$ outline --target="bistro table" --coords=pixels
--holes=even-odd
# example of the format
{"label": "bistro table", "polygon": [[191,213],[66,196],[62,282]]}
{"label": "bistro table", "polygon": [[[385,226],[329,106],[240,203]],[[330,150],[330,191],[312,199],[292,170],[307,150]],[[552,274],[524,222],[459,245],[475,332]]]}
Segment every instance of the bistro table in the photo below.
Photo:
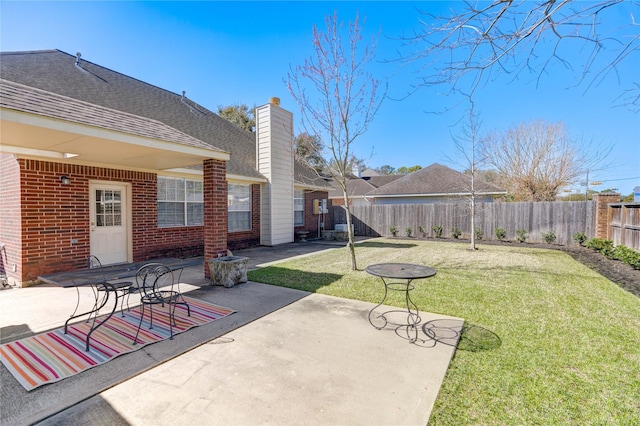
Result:
{"label": "bistro table", "polygon": [[[381,278],[384,285],[384,295],[380,303],[373,308],[368,314],[369,322],[377,329],[382,329],[388,324],[395,326],[395,331],[397,335],[408,340],[412,343],[416,342],[418,335],[418,325],[421,321],[417,305],[410,299],[410,291],[416,287],[412,284],[412,280],[428,278],[434,276],[437,272],[432,268],[421,265],[402,263],[384,263],[367,266],[365,271],[370,274]],[[373,312],[387,301],[388,290],[395,291],[405,292],[406,309],[394,309],[379,313]],[[390,314],[401,314],[403,318],[407,317],[401,322],[397,319],[399,315],[395,315],[395,320],[390,319]],[[400,334],[403,329],[405,335]]]}
{"label": "bistro table", "polygon": [[[87,286],[93,287],[96,303],[90,311],[76,314],[79,300],[73,313],[65,322],[64,333],[67,334],[68,325],[71,320],[88,315],[89,320],[93,314],[97,316],[100,310],[108,303],[110,296],[114,295],[114,303],[113,307],[107,316],[96,324],[96,317],[86,337],[86,351],[90,351],[90,338],[94,331],[111,318],[117,309],[119,297],[124,297],[124,294],[119,296],[118,289],[110,281],[115,281],[120,279],[134,277],[138,269],[145,264],[150,262],[142,262],[114,265],[101,268],[90,268],[39,276],[39,280],[65,288],[77,288]],[[184,267],[199,263],[200,262],[187,259],[178,259],[168,258],[160,260],[162,264],[169,267],[173,271],[180,271],[179,280]],[[98,295],[97,286],[102,286],[105,291],[105,296],[98,302]]]}

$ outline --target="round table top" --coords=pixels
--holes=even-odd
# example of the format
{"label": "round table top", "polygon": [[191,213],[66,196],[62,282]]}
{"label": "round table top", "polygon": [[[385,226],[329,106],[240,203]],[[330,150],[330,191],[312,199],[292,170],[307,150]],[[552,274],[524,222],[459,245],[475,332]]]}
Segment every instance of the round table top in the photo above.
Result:
{"label": "round table top", "polygon": [[407,279],[414,279],[427,278],[435,275],[436,273],[435,269],[422,265],[402,263],[384,263],[380,264],[376,264],[365,267],[366,272],[372,275],[386,278]]}

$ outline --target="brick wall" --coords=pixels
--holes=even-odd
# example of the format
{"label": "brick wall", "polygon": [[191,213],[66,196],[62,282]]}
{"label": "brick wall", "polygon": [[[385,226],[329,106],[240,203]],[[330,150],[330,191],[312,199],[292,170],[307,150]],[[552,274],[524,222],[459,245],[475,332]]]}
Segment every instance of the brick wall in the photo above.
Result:
{"label": "brick wall", "polygon": [[[206,163],[204,182],[207,196],[217,197],[209,208],[205,202],[205,226],[162,228],[157,227],[157,176],[153,173],[130,171],[15,158],[3,154],[1,171],[2,183],[2,227],[0,231],[0,243],[5,243],[9,253],[4,260],[8,275],[18,283],[24,285],[36,279],[38,275],[84,267],[86,258],[90,254],[89,182],[94,180],[130,183],[132,190],[132,261],[142,261],[160,257],[188,257],[210,252],[226,252],[227,206],[226,166],[224,161],[212,160]],[[70,178],[70,185],[61,185],[60,178],[63,174]],[[18,197],[17,193],[19,183],[21,187]],[[12,272],[16,263],[16,273]],[[17,257],[21,251],[22,259]]]}
{"label": "brick wall", "polygon": [[258,246],[260,245],[260,185],[254,183],[251,187],[251,231],[233,232],[228,233],[228,246],[231,251],[235,250]]}
{"label": "brick wall", "polygon": [[621,198],[620,194],[594,194],[593,199],[595,206],[594,221],[595,219],[594,234],[595,238],[611,239],[611,236],[608,236],[608,224],[610,219],[609,214],[608,204],[620,202]]}
{"label": "brick wall", "polygon": [[165,257],[182,257],[201,256],[204,250],[203,226],[158,227],[157,220],[157,175],[153,173],[137,173],[132,182],[132,201],[133,261],[142,261]]}
{"label": "brick wall", "polygon": [[[328,193],[324,191],[305,191],[304,194],[305,199],[304,204],[304,224],[301,226],[297,226],[294,228],[294,232],[303,231],[309,232],[308,238],[318,238],[318,228],[319,224],[318,220],[319,216],[321,221],[324,217],[324,229],[328,229],[329,221],[328,214],[321,215],[313,215],[313,201],[316,199],[322,200],[323,199],[328,199]],[[329,206],[329,202],[327,200],[327,206]]]}

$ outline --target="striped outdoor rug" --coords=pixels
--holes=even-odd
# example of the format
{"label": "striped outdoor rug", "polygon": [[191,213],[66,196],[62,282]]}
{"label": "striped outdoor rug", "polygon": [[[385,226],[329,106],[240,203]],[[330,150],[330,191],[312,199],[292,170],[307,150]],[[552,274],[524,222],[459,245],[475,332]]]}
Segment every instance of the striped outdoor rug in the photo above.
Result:
{"label": "striped outdoor rug", "polygon": [[[153,329],[149,331],[149,309],[145,309],[145,315],[139,335],[137,345],[132,344],[140,319],[140,307],[125,312],[124,318],[117,312],[91,335],[89,352],[85,352],[85,342],[92,323],[81,322],[68,327],[68,334],[64,334],[64,328],[58,329],[1,345],[0,350],[0,360],[21,384],[29,391],[45,384],[56,382],[88,369],[104,363],[115,357],[141,348],[146,345],[166,339],[170,337],[168,317],[168,307],[154,306],[153,317]],[[186,306],[178,305],[175,312],[176,325],[172,328],[174,335],[232,314],[233,310],[191,298],[184,297],[191,309],[191,316],[187,316]]]}

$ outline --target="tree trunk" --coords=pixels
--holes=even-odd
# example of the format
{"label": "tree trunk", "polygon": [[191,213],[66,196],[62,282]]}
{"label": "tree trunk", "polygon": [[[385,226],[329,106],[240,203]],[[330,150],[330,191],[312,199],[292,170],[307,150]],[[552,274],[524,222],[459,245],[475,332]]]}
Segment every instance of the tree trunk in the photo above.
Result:
{"label": "tree trunk", "polygon": [[475,225],[475,196],[474,198],[472,194],[471,205],[471,213],[470,211],[471,217],[471,221],[470,219],[471,227],[471,233],[470,237],[471,243],[471,250],[476,250],[476,246]]}
{"label": "tree trunk", "polygon": [[355,253],[354,236],[351,215],[350,211],[349,200],[346,191],[344,191],[343,196],[345,204],[344,206],[346,213],[347,224],[348,238],[348,248],[350,253],[351,259],[351,270],[353,271],[357,270],[356,254]]}

